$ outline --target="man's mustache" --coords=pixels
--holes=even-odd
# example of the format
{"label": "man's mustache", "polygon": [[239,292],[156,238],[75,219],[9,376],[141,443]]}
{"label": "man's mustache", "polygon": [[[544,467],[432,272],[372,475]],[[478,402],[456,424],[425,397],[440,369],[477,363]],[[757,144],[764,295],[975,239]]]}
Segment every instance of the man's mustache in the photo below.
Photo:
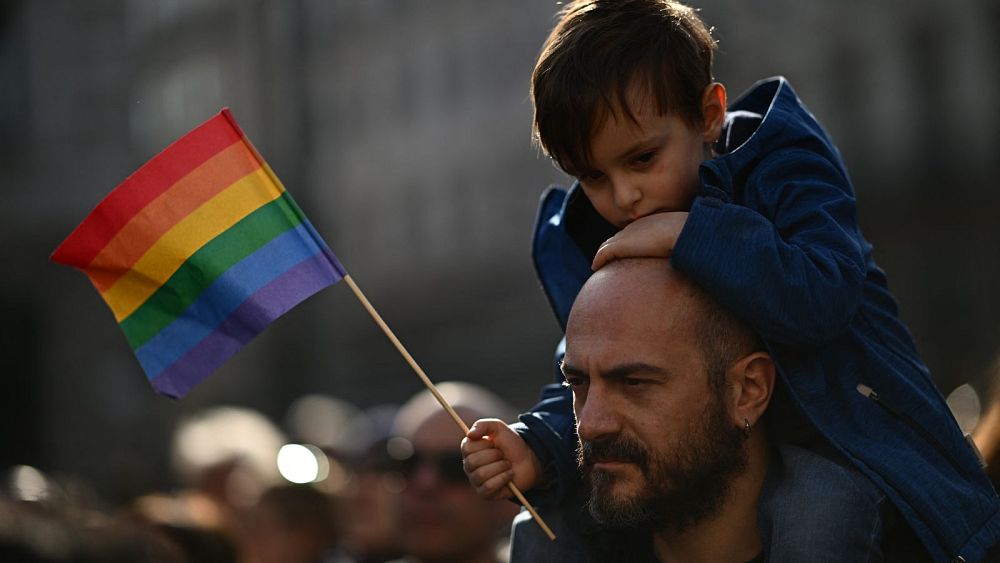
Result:
{"label": "man's mustache", "polygon": [[626,462],[634,464],[644,471],[648,468],[649,455],[645,448],[637,441],[625,436],[589,441],[581,441],[577,454],[578,466],[582,469],[589,469],[596,463],[604,461],[615,461]]}

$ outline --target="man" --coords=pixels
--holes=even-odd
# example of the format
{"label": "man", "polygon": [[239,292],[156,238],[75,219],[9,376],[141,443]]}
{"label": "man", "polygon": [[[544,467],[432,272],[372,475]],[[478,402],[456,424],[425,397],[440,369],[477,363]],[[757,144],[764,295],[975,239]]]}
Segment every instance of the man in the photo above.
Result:
{"label": "man", "polygon": [[[922,561],[925,553],[901,553],[887,548],[920,546],[907,526],[891,524],[899,518],[878,489],[852,471],[840,471],[833,460],[787,443],[771,443],[763,424],[788,405],[779,401],[774,364],[751,330],[660,259],[615,261],[595,273],[581,290],[568,319],[563,373],[573,392],[586,513],[573,514],[573,500],[543,514],[561,538],[549,543],[533,524],[520,516],[513,530],[512,561],[566,560],[615,561],[693,561],[740,562],[759,560],[808,561],[808,554],[796,551],[800,545],[822,545],[847,561],[865,560],[872,547],[887,560]],[[864,525],[851,518],[852,510],[841,492],[864,495],[882,518],[869,530],[870,544],[825,546],[824,537],[836,537],[839,527]],[[786,528],[764,520],[778,514],[782,522],[801,520],[811,522],[790,535]],[[819,510],[824,518],[809,518]]]}
{"label": "man", "polygon": [[574,393],[574,408],[581,445],[578,458],[589,493],[588,510],[604,528],[645,531],[650,548],[660,561],[751,561],[764,549],[757,527],[758,502],[767,471],[768,441],[758,426],[770,400],[775,378],[774,366],[749,329],[705,297],[696,287],[675,273],[661,260],[628,260],[599,270],[581,291],[569,319],[563,371]]}
{"label": "man", "polygon": [[[498,546],[508,530],[517,508],[513,503],[499,503],[480,499],[465,477],[459,447],[462,431],[428,391],[423,391],[411,399],[400,410],[392,427],[398,439],[390,440],[390,453],[403,458],[405,487],[400,496],[401,522],[401,545],[407,556],[403,561],[426,563],[499,563]],[[467,383],[448,382],[437,385],[438,390],[467,424],[483,416],[513,417],[514,410],[487,390]]]}

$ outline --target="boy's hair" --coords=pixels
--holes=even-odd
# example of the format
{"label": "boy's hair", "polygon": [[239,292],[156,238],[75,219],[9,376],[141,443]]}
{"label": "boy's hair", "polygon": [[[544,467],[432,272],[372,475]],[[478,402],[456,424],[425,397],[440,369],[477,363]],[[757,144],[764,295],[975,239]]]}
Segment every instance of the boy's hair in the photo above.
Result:
{"label": "boy's hair", "polygon": [[560,11],[559,20],[544,44],[533,72],[531,90],[534,107],[533,139],[567,173],[576,177],[590,170],[590,142],[595,131],[610,114],[623,114],[635,122],[634,110],[629,104],[629,90],[634,87],[644,89],[658,114],[675,113],[691,126],[698,126],[702,119],[701,98],[703,91],[712,81],[712,62],[716,43],[708,29],[692,8],[671,0],[573,0]]}

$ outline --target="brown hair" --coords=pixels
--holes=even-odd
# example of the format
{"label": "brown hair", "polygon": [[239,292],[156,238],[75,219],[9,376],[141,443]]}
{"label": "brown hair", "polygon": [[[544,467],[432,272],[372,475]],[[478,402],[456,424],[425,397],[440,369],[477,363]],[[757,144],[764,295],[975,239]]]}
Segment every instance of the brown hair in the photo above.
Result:
{"label": "brown hair", "polygon": [[700,305],[701,309],[695,323],[695,336],[708,373],[710,385],[716,393],[720,394],[724,391],[726,370],[734,362],[752,353],[767,350],[759,337],[748,324],[717,302],[692,281],[693,290],[691,294]]}
{"label": "brown hair", "polygon": [[671,0],[573,0],[560,11],[559,20],[544,44],[533,72],[531,92],[534,106],[533,139],[567,173],[578,176],[590,169],[590,142],[595,129],[611,114],[621,113],[637,121],[627,99],[630,87],[644,88],[660,115],[673,111],[689,125],[697,127],[702,119],[701,94],[712,81],[712,62],[716,43],[708,29],[692,8]]}

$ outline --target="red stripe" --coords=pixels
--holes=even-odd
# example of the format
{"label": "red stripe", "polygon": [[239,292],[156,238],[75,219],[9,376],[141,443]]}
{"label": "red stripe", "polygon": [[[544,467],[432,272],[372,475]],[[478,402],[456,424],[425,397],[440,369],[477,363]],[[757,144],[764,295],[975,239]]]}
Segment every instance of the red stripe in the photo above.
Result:
{"label": "red stripe", "polygon": [[206,202],[238,181],[260,168],[260,163],[252,156],[244,143],[236,142],[217,154],[170,187],[163,196],[151,202],[136,214],[133,219],[118,232],[88,265],[87,272],[98,291],[102,293],[111,287],[169,230]]}
{"label": "red stripe", "polygon": [[52,254],[51,259],[56,262],[84,269],[130,220],[149,203],[194,169],[241,138],[240,132],[234,129],[231,118],[221,112],[172,144],[144,165],[113,190],[83,221]]}

